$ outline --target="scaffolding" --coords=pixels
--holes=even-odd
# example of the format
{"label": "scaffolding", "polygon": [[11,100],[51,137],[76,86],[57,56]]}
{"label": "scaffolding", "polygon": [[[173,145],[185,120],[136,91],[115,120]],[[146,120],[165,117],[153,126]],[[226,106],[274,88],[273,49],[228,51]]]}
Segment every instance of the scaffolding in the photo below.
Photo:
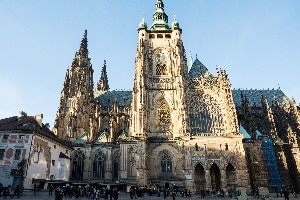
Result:
{"label": "scaffolding", "polygon": [[272,192],[276,192],[281,190],[282,189],[281,180],[278,168],[276,156],[274,149],[274,146],[272,140],[269,138],[266,137],[262,139],[262,144],[261,146],[264,158],[265,163],[268,173],[268,178],[269,188]]}

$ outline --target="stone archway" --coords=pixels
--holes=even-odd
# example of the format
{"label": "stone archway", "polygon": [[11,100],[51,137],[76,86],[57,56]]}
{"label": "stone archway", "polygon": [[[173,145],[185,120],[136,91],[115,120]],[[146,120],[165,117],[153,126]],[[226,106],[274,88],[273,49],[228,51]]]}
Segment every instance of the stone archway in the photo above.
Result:
{"label": "stone archway", "polygon": [[212,191],[217,191],[221,189],[221,175],[220,170],[217,164],[213,163],[210,169],[211,183],[211,187]]}
{"label": "stone archway", "polygon": [[194,177],[195,175],[194,180],[194,181],[196,189],[196,193],[200,192],[201,190],[205,190],[206,188],[205,171],[203,166],[199,163],[195,166]]}
{"label": "stone archway", "polygon": [[236,186],[236,171],[234,167],[231,163],[228,163],[227,167],[226,165],[226,179],[227,187],[231,188],[232,187]]}

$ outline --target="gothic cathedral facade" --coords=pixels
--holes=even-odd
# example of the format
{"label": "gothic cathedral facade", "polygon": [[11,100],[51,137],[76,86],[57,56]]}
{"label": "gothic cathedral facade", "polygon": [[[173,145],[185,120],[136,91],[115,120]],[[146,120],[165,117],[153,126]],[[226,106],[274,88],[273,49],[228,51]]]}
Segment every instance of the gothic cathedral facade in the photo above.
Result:
{"label": "gothic cathedral facade", "polygon": [[[215,190],[230,189],[240,186],[251,188],[262,186],[279,188],[286,184],[299,189],[299,182],[291,180],[293,176],[299,177],[299,141],[300,132],[299,107],[279,90],[232,90],[226,70],[217,69],[217,75],[213,76],[203,64],[196,58],[189,69],[188,60],[181,37],[182,31],[175,17],[171,25],[168,24],[168,17],[164,10],[163,0],[156,0],[156,10],[153,16],[153,23],[149,28],[143,19],[139,25],[133,91],[110,91],[106,69],[106,62],[104,62],[100,78],[94,91],[92,64],[88,56],[87,35],[85,31],[80,47],[66,75],[55,122],[54,131],[59,138],[71,141],[74,149],[71,155],[71,173],[70,180],[77,181],[115,183],[121,183],[131,185],[146,185],[153,184],[162,186],[175,185],[188,188],[195,192],[205,189]],[[278,164],[276,169],[269,168],[268,161],[270,154],[265,155],[264,142],[270,143],[268,151]],[[270,179],[270,172],[278,175],[276,180]],[[286,123],[282,121],[280,113],[285,113]],[[286,161],[292,158],[292,162]],[[293,169],[292,173],[287,169]]]}

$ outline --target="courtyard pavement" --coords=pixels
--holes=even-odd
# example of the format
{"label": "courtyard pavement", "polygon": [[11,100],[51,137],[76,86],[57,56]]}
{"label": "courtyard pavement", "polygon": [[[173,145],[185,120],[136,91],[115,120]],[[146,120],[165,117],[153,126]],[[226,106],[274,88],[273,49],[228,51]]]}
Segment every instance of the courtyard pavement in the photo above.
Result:
{"label": "courtyard pavement", "polygon": [[[55,200],[55,196],[54,195],[49,197],[48,192],[46,191],[40,192],[36,192],[36,195],[34,195],[34,192],[30,191],[27,191],[23,192],[23,196],[20,196],[19,200],[20,199],[44,199]],[[147,194],[143,197],[139,197],[136,199],[145,200],[164,200],[163,196],[158,197],[156,196],[148,196]],[[176,196],[176,200],[185,200],[183,199],[190,200],[201,200],[200,195],[193,194],[190,198]],[[118,200],[128,200],[130,199],[129,194],[130,193],[120,192],[120,194]],[[276,193],[271,193],[270,196],[271,200],[272,199],[284,200],[284,197],[277,197]],[[230,198],[226,197],[224,198],[213,198],[216,200],[230,200]],[[297,199],[293,194],[290,194],[290,200],[294,200]],[[81,198],[77,198],[77,200],[89,200],[89,198],[83,197],[79,197]],[[254,196],[248,196],[247,199],[250,200],[254,200],[256,199],[252,197]],[[210,196],[207,196],[206,199],[214,199]],[[166,200],[172,200],[172,197],[167,197]],[[19,199],[16,196],[12,199]],[[232,200],[234,200],[237,198],[233,197]],[[7,199],[11,199],[10,197],[5,198]],[[1,197],[2,200],[5,197]],[[66,200],[68,199],[70,198],[66,198]],[[103,198],[100,199],[103,200]],[[63,200],[65,199],[64,197]]]}

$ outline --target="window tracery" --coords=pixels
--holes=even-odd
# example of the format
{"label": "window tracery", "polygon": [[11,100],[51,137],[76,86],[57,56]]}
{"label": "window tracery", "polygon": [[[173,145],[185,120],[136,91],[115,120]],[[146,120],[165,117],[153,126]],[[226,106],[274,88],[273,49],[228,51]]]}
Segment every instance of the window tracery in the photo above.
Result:
{"label": "window tracery", "polygon": [[165,102],[161,102],[158,108],[158,121],[160,125],[166,125],[170,123],[171,121],[171,119],[170,110],[168,106]]}
{"label": "window tracery", "polygon": [[86,157],[85,156],[84,152],[80,150],[76,150],[72,155],[72,166],[73,164],[72,171],[72,178],[77,179],[82,179],[83,177],[84,165],[84,161]]}
{"label": "window tracery", "polygon": [[93,177],[98,178],[104,178],[105,172],[105,155],[100,151],[98,151],[95,155],[93,163]]}
{"label": "window tracery", "polygon": [[223,117],[216,99],[213,98],[206,94],[200,94],[194,96],[190,99],[188,113],[189,111],[189,124],[191,128],[191,132],[193,135],[197,135],[199,133],[221,133],[223,130]]}
{"label": "window tracery", "polygon": [[160,154],[161,164],[161,168],[162,172],[172,172],[172,158],[170,152],[166,150],[163,150]]}

